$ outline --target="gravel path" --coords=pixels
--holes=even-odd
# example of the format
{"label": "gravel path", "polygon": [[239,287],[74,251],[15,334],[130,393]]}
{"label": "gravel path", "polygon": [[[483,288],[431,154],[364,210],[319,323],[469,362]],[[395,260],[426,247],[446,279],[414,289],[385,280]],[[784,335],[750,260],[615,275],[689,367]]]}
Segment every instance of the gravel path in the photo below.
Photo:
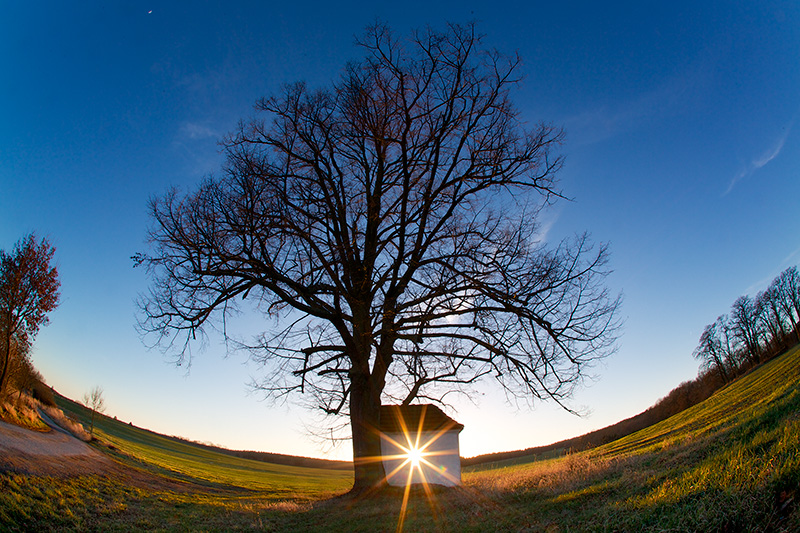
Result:
{"label": "gravel path", "polygon": [[154,490],[167,490],[181,492],[215,490],[183,481],[171,479],[119,464],[101,452],[66,432],[43,413],[42,419],[53,428],[48,432],[33,431],[0,421],[0,473],[40,476],[68,477],[86,475],[96,475],[115,478],[129,485]]}
{"label": "gravel path", "polygon": [[46,423],[51,423],[54,429],[48,432],[33,431],[0,421],[0,471],[37,475],[73,475],[91,473],[106,474],[115,469],[114,463],[104,455],[60,428],[45,417]]}
{"label": "gravel path", "polygon": [[[94,455],[101,456],[98,452],[85,443],[65,432],[53,424],[54,429],[49,432],[39,432],[26,429],[0,421],[0,455],[7,453],[23,453],[38,456],[89,456]],[[49,424],[50,420],[44,420]]]}

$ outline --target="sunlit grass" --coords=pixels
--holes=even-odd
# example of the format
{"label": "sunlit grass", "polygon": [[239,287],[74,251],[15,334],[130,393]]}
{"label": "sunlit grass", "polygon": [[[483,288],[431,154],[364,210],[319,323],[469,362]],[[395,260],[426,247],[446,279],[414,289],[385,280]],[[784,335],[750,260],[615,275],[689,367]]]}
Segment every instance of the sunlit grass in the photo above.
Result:
{"label": "sunlit grass", "polygon": [[49,431],[49,427],[43,423],[36,412],[36,403],[28,394],[20,394],[17,390],[0,399],[0,420],[15,425],[36,431]]}
{"label": "sunlit grass", "polygon": [[298,514],[309,508],[308,503],[274,501],[261,494],[241,495],[225,495],[197,492],[182,493],[162,490],[146,490],[128,486],[114,479],[95,476],[84,476],[64,479],[10,475],[0,475],[0,531],[134,531],[138,530],[183,531],[205,531],[272,530],[271,521],[288,514]]}
{"label": "sunlit grass", "polygon": [[465,476],[467,486],[492,495],[495,501],[513,501],[517,511],[536,511],[528,516],[539,527],[544,527],[550,519],[560,526],[579,530],[706,531],[800,531],[800,518],[794,509],[800,485],[800,351],[796,350],[758,369],[706,401],[656,425],[594,450],[557,459],[496,470],[477,471]]}
{"label": "sunlit grass", "polygon": [[[258,474],[246,471],[254,466],[209,456],[165,442],[149,434],[117,435],[109,427],[101,438],[112,439],[121,451],[155,471],[206,483],[209,489],[195,488],[187,492],[137,489],[117,480],[87,476],[65,479],[25,477],[6,474],[0,476],[0,524],[10,524],[10,530],[192,530],[215,531],[244,530],[275,531],[395,531],[402,508],[403,531],[800,531],[800,351],[796,350],[754,371],[701,404],[642,431],[590,451],[499,468],[473,468],[463,474],[463,486],[451,489],[417,487],[389,489],[368,498],[330,497],[336,487],[349,488],[349,473],[332,473],[329,478],[309,468],[291,485],[257,477],[290,476],[284,468],[266,464]],[[242,489],[252,483],[256,491]]]}
{"label": "sunlit grass", "polygon": [[[95,420],[95,434],[107,453],[121,462],[173,477],[212,487],[243,489],[262,492],[276,498],[318,498],[322,495],[327,496],[346,491],[352,484],[352,471],[282,465],[241,458],[206,449],[172,439],[104,417]],[[80,417],[87,416],[80,405],[59,398],[62,408]]]}

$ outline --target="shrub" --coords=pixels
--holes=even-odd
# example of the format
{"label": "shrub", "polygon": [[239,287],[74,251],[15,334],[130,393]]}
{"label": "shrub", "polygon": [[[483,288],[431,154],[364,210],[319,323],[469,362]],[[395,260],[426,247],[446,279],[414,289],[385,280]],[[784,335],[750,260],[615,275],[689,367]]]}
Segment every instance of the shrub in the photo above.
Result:
{"label": "shrub", "polygon": [[54,394],[52,389],[40,380],[36,380],[32,387],[31,391],[32,397],[42,403],[43,405],[55,407],[56,405]]}
{"label": "shrub", "polygon": [[48,417],[60,427],[69,432],[77,438],[85,442],[89,442],[92,438],[80,423],[70,418],[60,409],[54,406],[50,406],[44,405],[42,409]]}

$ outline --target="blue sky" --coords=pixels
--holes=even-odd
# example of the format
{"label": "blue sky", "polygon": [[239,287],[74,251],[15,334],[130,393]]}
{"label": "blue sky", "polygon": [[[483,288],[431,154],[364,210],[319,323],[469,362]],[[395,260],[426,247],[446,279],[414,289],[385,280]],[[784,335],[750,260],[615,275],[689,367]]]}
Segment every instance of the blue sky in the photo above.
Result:
{"label": "blue sky", "polygon": [[[5,4],[0,31],[0,247],[7,249],[28,231],[47,236],[56,247],[62,283],[62,304],[37,338],[33,361],[56,390],[77,399],[96,384],[104,387],[109,414],[158,431],[235,447],[315,456],[350,457],[348,445],[332,450],[308,436],[317,416],[292,404],[271,405],[246,386],[260,369],[213,339],[189,369],[173,366],[158,350],[148,350],[135,333],[135,297],[148,287],[143,271],[133,269],[130,255],[146,249],[147,201],[173,185],[188,189],[221,166],[217,140],[251,115],[254,101],[295,80],[321,87],[337,77],[346,61],[360,57],[353,38],[375,19],[386,21],[402,36],[414,28],[475,20],[488,45],[523,57],[525,79],[512,96],[526,121],[558,124],[566,129],[561,186],[569,198],[546,213],[552,240],[584,231],[612,247],[610,289],[623,292],[625,325],[617,353],[599,365],[571,405],[587,412],[581,419],[544,404],[533,409],[508,403],[491,383],[479,389],[475,404],[460,402],[455,418],[466,425],[460,442],[465,455],[542,445],[590,431],[640,412],[698,371],[691,354],[703,329],[743,294],[754,294],[786,267],[800,263],[800,236],[797,213],[800,202],[800,4],[794,1],[629,3],[539,2],[268,3],[264,2],[30,2]],[[242,329],[271,326],[245,316]]]}

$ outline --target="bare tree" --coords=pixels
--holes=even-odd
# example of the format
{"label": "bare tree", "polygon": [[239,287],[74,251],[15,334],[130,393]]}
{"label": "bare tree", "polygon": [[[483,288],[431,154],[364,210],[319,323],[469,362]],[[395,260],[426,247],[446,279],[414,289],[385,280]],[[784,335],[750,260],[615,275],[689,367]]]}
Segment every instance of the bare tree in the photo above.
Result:
{"label": "bare tree", "polygon": [[694,353],[695,358],[701,360],[702,366],[710,370],[717,370],[724,383],[728,383],[732,379],[728,366],[725,343],[728,341],[722,337],[725,335],[723,317],[719,317],[716,322],[706,327],[700,337],[699,344]]}
{"label": "bare tree", "polygon": [[749,296],[741,296],[733,304],[731,310],[731,331],[744,349],[751,364],[758,364],[761,360],[761,340],[763,332],[761,326],[762,322],[759,316],[759,309],[756,305],[754,299]]}
{"label": "bare tree", "polygon": [[781,352],[786,348],[787,332],[787,318],[781,305],[781,296],[777,281],[777,277],[767,289],[758,293],[755,299],[755,303],[757,310],[757,314],[761,321],[761,328],[765,333],[767,346],[771,349],[770,357]]}
{"label": "bare tree", "polygon": [[795,336],[796,342],[800,343],[800,275],[796,266],[793,266],[782,272],[773,282],[778,294],[778,302],[783,312],[790,324]]}
{"label": "bare tree", "polygon": [[0,249],[0,396],[5,388],[12,357],[16,354],[27,354],[29,348],[40,327],[48,323],[47,314],[57,308],[59,296],[58,289],[60,285],[56,266],[51,265],[55,250],[45,238],[39,242],[33,233],[17,242],[10,254]]}
{"label": "bare tree", "polygon": [[90,435],[93,439],[93,433],[95,418],[96,414],[104,412],[105,406],[104,392],[101,386],[96,386],[83,396],[83,404],[91,410]]}
{"label": "bare tree", "polygon": [[135,264],[145,264],[154,281],[150,292],[142,301],[141,328],[189,359],[191,340],[207,325],[221,322],[244,299],[252,299],[266,315],[282,317],[282,327],[262,335],[251,349],[270,371],[262,386],[274,396],[307,391],[325,413],[350,416],[357,491],[382,483],[385,476],[380,460],[379,419],[381,401],[443,400],[446,394],[493,375],[511,395],[531,399],[550,399],[563,404],[590,364],[613,350],[619,301],[604,289],[607,247],[594,247],[584,235],[548,247],[539,233],[538,210],[560,197],[554,180],[563,160],[554,154],[563,133],[545,124],[526,130],[508,95],[518,79],[518,60],[484,48],[472,26],[418,32],[406,42],[398,41],[384,25],[369,28],[359,43],[367,57],[347,65],[341,79],[326,90],[310,91],[302,83],[289,86],[281,96],[262,99],[256,107],[267,117],[246,122],[223,143],[227,161],[221,176],[207,178],[195,192],[183,195],[174,190],[152,203],[151,254],[134,256]]}
{"label": "bare tree", "polygon": [[729,315],[725,314],[718,317],[715,323],[714,329],[719,342],[718,347],[721,352],[724,363],[729,372],[730,377],[733,378],[738,369],[741,364],[742,353],[737,350],[737,342],[732,327],[732,322]]}
{"label": "bare tree", "polygon": [[7,373],[6,391],[14,387],[17,391],[17,399],[19,400],[23,392],[30,391],[38,378],[37,373],[34,368],[30,359],[28,351],[12,342]]}

